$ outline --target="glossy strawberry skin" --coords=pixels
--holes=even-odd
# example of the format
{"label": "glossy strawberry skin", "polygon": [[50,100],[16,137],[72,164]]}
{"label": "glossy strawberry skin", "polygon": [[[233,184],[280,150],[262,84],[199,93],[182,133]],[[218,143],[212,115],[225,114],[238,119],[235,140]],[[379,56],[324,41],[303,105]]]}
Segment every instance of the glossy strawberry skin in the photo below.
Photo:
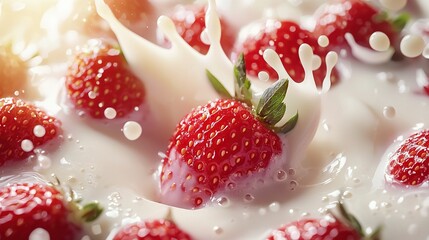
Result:
{"label": "glossy strawberry skin", "polygon": [[[27,152],[22,149],[21,144],[23,140],[30,140],[35,148],[41,146],[57,137],[61,132],[61,125],[60,121],[44,112],[44,111],[31,104],[17,98],[2,98],[0,101],[0,166],[10,160],[21,160],[31,155],[33,151]],[[45,130],[45,135],[41,137],[37,137],[34,133],[34,128],[38,125],[42,126]]]}
{"label": "glossy strawberry skin", "polygon": [[[180,36],[192,47],[200,53],[205,54],[208,52],[210,45],[208,45],[201,40],[201,35],[205,27],[205,22],[206,6],[202,5],[201,6],[193,4],[194,5],[180,5],[176,7],[170,17],[173,21]],[[220,17],[221,29],[221,38],[220,42],[223,49],[227,55],[229,55],[233,46],[235,37],[230,27],[227,22]],[[160,45],[167,47],[171,45],[164,37],[160,37],[158,41]]]}
{"label": "glossy strawberry skin", "polygon": [[91,40],[88,45],[81,50],[75,57],[68,70],[65,83],[68,97],[75,108],[81,110],[94,118],[100,119],[104,117],[104,110],[109,107],[115,109],[119,118],[131,113],[137,107],[141,106],[144,101],[145,92],[143,84],[131,71],[119,49],[114,47],[109,43],[98,40]]}
{"label": "glossy strawberry skin", "polygon": [[163,159],[160,177],[162,200],[167,203],[186,208],[199,208],[205,205],[210,198],[219,191],[235,185],[244,178],[248,178],[257,173],[262,172],[267,168],[272,158],[282,153],[282,144],[278,135],[264,126],[250,114],[248,107],[241,103],[234,100],[217,100],[195,109],[184,118],[179,124],[176,131],[171,139],[166,155],[167,157]]}
{"label": "glossy strawberry skin", "polygon": [[174,239],[181,240],[190,240],[192,239],[187,233],[180,229],[178,227],[174,222],[167,220],[160,220],[148,221],[135,223],[124,227],[125,228],[120,229],[113,239],[114,240],[170,240]]}
{"label": "glossy strawberry skin", "polygon": [[389,21],[380,19],[381,15],[380,11],[376,8],[363,0],[337,0],[339,1],[322,6],[316,15],[316,24],[314,32],[318,36],[325,35],[329,38],[331,46],[343,47],[347,45],[344,35],[348,32],[352,34],[356,42],[361,45],[370,48],[369,39],[372,34],[377,31],[380,31],[386,34],[389,38],[391,43],[395,43],[397,38],[398,33]]}
{"label": "glossy strawberry skin", "polygon": [[28,183],[21,183],[3,187],[0,191],[0,239],[5,240],[29,239],[30,234],[37,228],[42,228],[48,232],[51,240],[71,240],[80,239],[81,235],[81,229],[75,224],[70,221],[69,211],[62,194],[55,188],[47,185]]}
{"label": "glossy strawberry skin", "polygon": [[[326,64],[324,59],[328,52],[328,49],[320,47],[317,42],[317,38],[310,32],[303,29],[295,22],[286,20],[282,21],[274,19],[270,19],[259,24],[253,28],[259,31],[254,30],[240,41],[235,44],[232,56],[233,60],[238,54],[243,53],[245,58],[247,73],[250,76],[257,77],[259,72],[263,71],[267,72],[271,80],[277,80],[278,76],[277,72],[267,64],[263,58],[263,52],[267,49],[272,49],[277,52],[285,68],[293,80],[297,82],[302,82],[305,76],[303,67],[300,60],[298,51],[301,44],[305,43],[311,46],[315,55],[321,57],[322,63],[320,67],[313,72],[315,81],[317,86],[321,86],[326,74]],[[331,75],[331,82],[334,83],[338,81],[338,73],[335,68]]]}
{"label": "glossy strawberry skin", "polygon": [[285,239],[308,240],[358,240],[363,239],[357,231],[350,227],[345,225],[339,221],[334,218],[330,218],[310,219],[305,219],[297,221],[292,222],[283,226],[278,229],[273,231],[266,239],[267,240]]}
{"label": "glossy strawberry skin", "polygon": [[403,142],[390,158],[386,174],[387,180],[406,186],[417,186],[422,184],[429,179],[429,130],[423,130],[412,135]]}

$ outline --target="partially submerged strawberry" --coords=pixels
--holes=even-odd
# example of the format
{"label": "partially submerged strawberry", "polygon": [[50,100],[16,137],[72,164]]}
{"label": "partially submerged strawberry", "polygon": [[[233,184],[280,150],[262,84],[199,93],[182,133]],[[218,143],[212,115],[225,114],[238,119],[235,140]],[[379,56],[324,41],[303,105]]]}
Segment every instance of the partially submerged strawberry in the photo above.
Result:
{"label": "partially submerged strawberry", "polygon": [[[313,71],[314,79],[318,87],[321,86],[327,72],[325,58],[328,52],[328,49],[320,47],[315,36],[310,32],[301,28],[296,22],[286,20],[269,19],[252,27],[251,31],[247,31],[245,36],[240,36],[239,41],[235,44],[232,56],[236,56],[240,53],[244,53],[247,72],[250,76],[257,77],[260,71],[264,71],[268,73],[270,79],[273,80],[279,79],[277,73],[272,67],[267,64],[263,58],[263,54],[266,49],[273,49],[279,56],[285,69],[293,80],[297,82],[302,82],[305,76],[304,69],[301,63],[298,52],[301,44],[305,43],[311,46],[315,55],[321,57],[321,64],[319,68]],[[334,83],[338,81],[338,73],[335,68],[331,75],[331,82]]]}
{"label": "partially submerged strawberry", "polygon": [[361,225],[355,217],[345,209],[343,203],[339,203],[338,208],[341,216],[337,216],[331,213],[321,218],[308,218],[294,221],[284,225],[270,233],[266,240],[290,239],[305,240],[347,240],[380,240],[380,232],[381,228],[377,228],[371,235],[367,235]]}
{"label": "partially submerged strawberry", "polygon": [[124,227],[120,229],[118,233],[114,236],[113,240],[171,240],[175,239],[180,240],[190,240],[192,239],[189,234],[180,229],[172,220],[162,219],[157,220],[144,221],[132,224]]}
{"label": "partially submerged strawberry", "polygon": [[[180,36],[192,47],[199,52],[203,54],[207,54],[210,45],[202,41],[202,36],[203,32],[206,28],[205,23],[206,5],[199,5],[193,4],[191,5],[179,5],[176,7],[171,15],[171,19],[172,19]],[[221,25],[221,37],[220,42],[223,49],[227,55],[229,55],[233,46],[235,37],[233,32],[231,31],[231,27],[221,17],[220,21]],[[169,47],[170,43],[162,36],[157,41],[163,46]]]}
{"label": "partially submerged strawberry", "polygon": [[208,72],[209,79],[217,90],[229,99],[219,99],[194,109],[179,123],[167,149],[166,156],[162,161],[160,173],[160,182],[162,201],[172,205],[187,208],[201,208],[219,192],[227,190],[227,186],[237,185],[242,181],[250,179],[258,174],[265,173],[268,167],[283,154],[282,141],[277,133],[285,133],[293,129],[298,119],[298,112],[282,126],[275,125],[283,118],[286,108],[284,101],[289,83],[286,79],[280,80],[264,92],[257,105],[252,104],[252,93],[250,89],[250,82],[246,76],[243,56],[241,56],[234,71],[236,83],[235,96],[231,96],[214,76]]}
{"label": "partially submerged strawberry", "polygon": [[80,239],[83,235],[81,223],[95,220],[101,213],[102,209],[94,202],[84,206],[78,205],[75,198],[67,199],[63,192],[53,185],[37,183],[18,183],[6,186],[0,189],[0,239],[5,240],[20,240],[29,239],[30,235],[35,231],[42,231],[49,234],[49,240],[71,240]]}
{"label": "partially submerged strawberry", "polygon": [[418,186],[426,183],[429,179],[429,130],[425,129],[413,134],[402,143],[389,159],[389,164],[386,171],[386,178],[393,183],[405,186]]}
{"label": "partially submerged strawberry", "polygon": [[66,83],[67,94],[74,107],[88,114],[94,118],[104,118],[104,111],[108,108],[114,108],[118,117],[122,117],[130,113],[143,104],[145,95],[145,90],[142,82],[133,74],[119,48],[115,47],[108,43],[100,40],[91,40],[88,45],[83,48],[77,53],[69,67],[66,78]]}
{"label": "partially submerged strawberry", "polygon": [[[57,137],[61,131],[61,125],[60,121],[46,113],[34,105],[17,98],[2,98],[0,101],[0,166],[10,160],[21,160],[29,156],[33,153],[33,149],[43,145]],[[27,149],[23,148],[23,141],[27,141],[34,147],[31,149]]]}
{"label": "partially submerged strawberry", "polygon": [[381,11],[367,1],[361,0],[338,0],[324,5],[316,12],[316,24],[314,32],[317,36],[324,35],[328,37],[332,47],[343,47],[347,45],[344,35],[348,33],[352,34],[356,42],[361,45],[370,48],[369,39],[372,34],[377,31],[385,33],[394,47],[398,39],[400,32],[407,22],[409,17],[406,14],[400,15],[395,19],[391,20],[387,18],[387,14]]}

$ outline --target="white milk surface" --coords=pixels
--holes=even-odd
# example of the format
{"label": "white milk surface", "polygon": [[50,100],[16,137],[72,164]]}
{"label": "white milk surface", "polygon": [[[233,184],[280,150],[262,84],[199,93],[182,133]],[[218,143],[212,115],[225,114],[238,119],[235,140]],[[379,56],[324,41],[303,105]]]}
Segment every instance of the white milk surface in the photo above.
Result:
{"label": "white milk surface", "polygon": [[[31,179],[35,176],[50,180],[53,173],[86,200],[98,200],[105,210],[100,218],[86,227],[88,239],[98,240],[109,238],[118,227],[134,221],[164,217],[170,207],[175,222],[195,239],[263,239],[270,230],[303,217],[319,217],[342,196],[347,207],[357,217],[369,233],[382,224],[382,239],[428,239],[429,190],[425,188],[415,189],[394,189],[386,185],[383,177],[387,157],[395,142],[420,129],[429,128],[429,96],[424,95],[418,83],[426,80],[423,70],[429,65],[423,56],[398,62],[386,62],[373,65],[339,53],[337,68],[341,71],[341,82],[323,94],[314,89],[310,75],[302,84],[291,83],[287,100],[292,115],[298,109],[300,117],[297,127],[285,137],[288,143],[288,163],[273,172],[274,184],[262,187],[256,191],[238,190],[232,194],[221,196],[210,206],[197,210],[178,209],[157,202],[158,187],[154,176],[175,126],[191,108],[218,97],[206,79],[205,70],[210,69],[231,91],[232,85],[232,64],[225,55],[217,41],[220,31],[217,21],[217,12],[221,13],[238,30],[251,21],[266,17],[291,18],[311,27],[311,13],[325,1],[235,0],[211,1],[211,7],[207,16],[208,36],[213,45],[207,55],[200,55],[179,38],[167,17],[158,18],[158,27],[173,43],[172,49],[163,49],[133,33],[116,20],[102,0],[96,0],[98,11],[109,23],[116,35],[127,59],[135,72],[143,81],[147,92],[145,105],[129,118],[108,120],[95,120],[78,114],[67,102],[64,92],[64,78],[68,62],[75,47],[88,40],[71,26],[81,23],[72,17],[84,4],[80,1],[60,0],[56,1],[4,0],[0,3],[0,43],[10,41],[26,46],[36,46],[45,61],[29,70],[31,82],[40,94],[34,101],[62,121],[63,140],[58,149],[39,150],[36,156],[27,161],[10,163],[0,168],[0,185]],[[142,128],[140,137],[132,141],[124,135],[124,124],[130,120],[136,120]],[[157,16],[167,12],[179,0],[154,1]],[[429,15],[416,12],[410,24]],[[255,90],[262,90],[268,83],[254,81]],[[424,9],[429,8],[427,1],[415,1]],[[391,10],[396,7],[392,1],[383,1]],[[303,63],[308,65],[308,55],[303,54]],[[407,10],[413,11],[419,7],[414,6]],[[63,10],[62,14],[55,13],[58,9]],[[417,51],[409,48],[402,51]]]}

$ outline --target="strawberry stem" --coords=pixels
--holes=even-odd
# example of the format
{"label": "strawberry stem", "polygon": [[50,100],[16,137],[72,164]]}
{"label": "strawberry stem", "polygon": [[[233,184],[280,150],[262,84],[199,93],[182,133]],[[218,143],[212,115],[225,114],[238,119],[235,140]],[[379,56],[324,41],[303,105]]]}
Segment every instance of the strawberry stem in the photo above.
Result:
{"label": "strawberry stem", "polygon": [[234,85],[234,92],[235,96],[233,98],[230,94],[220,82],[210,71],[206,70],[207,77],[217,92],[222,96],[230,99],[232,98],[244,103],[248,106],[252,108],[252,112],[258,120],[262,122],[266,127],[277,133],[286,133],[292,130],[295,126],[298,120],[298,113],[297,113],[281,126],[274,126],[282,120],[286,112],[286,105],[284,101],[286,96],[289,84],[289,79],[283,79],[279,80],[266,89],[265,89],[256,107],[252,102],[253,95],[251,88],[251,83],[246,74],[245,62],[244,55],[241,53],[234,68],[234,76],[235,80]]}

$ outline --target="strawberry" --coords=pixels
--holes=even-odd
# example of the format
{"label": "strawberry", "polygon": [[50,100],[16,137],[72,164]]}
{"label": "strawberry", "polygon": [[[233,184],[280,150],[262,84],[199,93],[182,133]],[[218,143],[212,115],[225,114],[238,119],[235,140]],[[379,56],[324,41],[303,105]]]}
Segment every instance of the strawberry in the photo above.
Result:
{"label": "strawberry", "polygon": [[[141,35],[145,35],[144,32],[147,32],[147,28],[149,24],[149,17],[154,11],[152,4],[147,0],[105,0],[105,2],[110,8],[119,21],[127,27]],[[98,15],[94,0],[90,0],[76,4],[74,13],[73,14],[73,18],[78,22],[77,26],[82,23],[82,29],[78,29],[89,36],[96,37],[104,36],[103,37],[115,38],[115,34],[111,30],[107,22]]]}
{"label": "strawberry", "polygon": [[429,170],[428,166],[429,162],[429,130],[423,130],[413,134],[404,141],[397,149],[389,159],[389,164],[386,171],[386,179],[394,183],[406,186],[417,186],[429,181]]}
{"label": "strawberry", "polygon": [[[209,45],[203,42],[201,38],[202,33],[205,28],[205,20],[206,6],[202,5],[178,5],[174,10],[170,17],[173,21],[180,36],[192,47],[199,52],[203,54],[208,53]],[[223,49],[228,56],[231,51],[232,47],[234,43],[234,34],[231,30],[231,28],[226,21],[224,21],[220,16],[221,30],[221,38],[220,42]],[[159,44],[168,48],[170,44],[162,35],[158,40]]]}
{"label": "strawberry", "polygon": [[51,240],[71,240],[80,239],[83,235],[80,223],[80,219],[84,221],[91,221],[96,219],[101,213],[101,209],[97,203],[91,203],[81,208],[76,202],[68,201],[62,192],[53,185],[38,183],[17,183],[0,188],[0,223],[0,239],[5,240],[29,239],[30,234],[37,229],[42,229],[48,233]]}
{"label": "strawberry", "polygon": [[[286,20],[282,21],[274,19],[270,19],[253,26],[251,30],[246,32],[239,37],[240,41],[235,44],[232,56],[233,59],[239,53],[244,53],[246,64],[247,72],[250,76],[257,77],[259,72],[264,71],[268,73],[270,79],[278,79],[277,72],[264,61],[263,54],[266,49],[272,49],[277,52],[282,62],[284,67],[287,71],[292,79],[297,82],[302,82],[304,79],[304,69],[301,64],[298,52],[300,45],[304,43],[309,44],[312,48],[314,53],[322,58],[321,65],[317,70],[313,71],[315,83],[320,87],[326,75],[326,64],[324,59],[328,52],[328,50],[319,46],[316,37],[310,32],[303,29],[295,22]],[[338,74],[335,68],[331,75],[331,82],[334,83],[338,80]]]}
{"label": "strawberry", "polygon": [[98,40],[91,40],[81,51],[77,53],[68,69],[65,86],[68,92],[68,96],[75,108],[81,110],[94,118],[103,118],[105,109],[110,107],[115,109],[118,117],[122,117],[128,114],[143,103],[145,94],[143,83],[133,74],[120,50],[114,47],[109,43]]}
{"label": "strawberry", "polygon": [[[21,144],[25,139],[32,143],[34,149],[52,140],[58,136],[61,131],[60,125],[61,125],[60,121],[46,113],[32,104],[16,98],[0,98],[0,166],[10,160],[21,160],[31,155],[32,153],[32,149],[28,149],[24,150]],[[42,134],[35,134],[35,130],[40,129],[42,130]]]}
{"label": "strawberry", "polygon": [[15,91],[20,91],[26,88],[27,83],[27,64],[17,55],[12,51],[11,46],[0,46],[0,97],[9,97],[14,96]]}
{"label": "strawberry", "polygon": [[286,106],[283,102],[288,86],[288,80],[280,80],[264,92],[257,106],[252,105],[252,93],[250,89],[250,83],[245,74],[244,60],[242,55],[234,71],[236,83],[235,95],[233,99],[226,90],[212,74],[208,72],[209,79],[217,90],[223,95],[229,98],[212,101],[191,111],[178,125],[172,137],[166,153],[166,157],[162,160],[160,172],[160,183],[162,199],[166,203],[186,208],[199,208],[204,206],[208,200],[213,200],[214,195],[219,191],[226,190],[227,186],[235,185],[242,180],[249,179],[259,173],[265,172],[275,158],[282,154],[282,141],[276,132],[285,133],[291,130],[296,124],[298,117],[298,113],[282,126],[275,126],[282,118],[286,110]]}
{"label": "strawberry", "polygon": [[370,235],[367,237],[361,225],[353,215],[347,212],[342,203],[337,204],[341,214],[340,218],[331,213],[321,218],[313,218],[297,220],[284,225],[270,233],[266,240],[288,239],[305,240],[359,240],[363,239],[372,240],[380,240],[380,228],[378,228]]}
{"label": "strawberry", "polygon": [[135,23],[144,19],[147,14],[153,11],[153,7],[148,0],[105,0],[106,4],[108,4],[114,14],[117,18],[123,22],[131,23]]}
{"label": "strawberry", "polygon": [[124,227],[125,228],[120,229],[118,233],[114,236],[113,240],[169,240],[173,239],[182,240],[191,240],[192,238],[185,232],[179,228],[173,221],[164,219],[159,220],[147,221],[135,223]]}
{"label": "strawberry", "polygon": [[317,36],[325,35],[329,38],[331,46],[340,47],[346,46],[346,43],[344,35],[347,33],[351,33],[358,44],[370,48],[369,39],[372,34],[377,31],[385,33],[388,37],[393,46],[394,46],[399,36],[399,33],[408,21],[408,15],[400,15],[394,20],[388,20],[386,14],[370,4],[366,1],[360,0],[338,0],[331,3],[326,4],[319,8],[316,14],[316,24],[314,32]]}

